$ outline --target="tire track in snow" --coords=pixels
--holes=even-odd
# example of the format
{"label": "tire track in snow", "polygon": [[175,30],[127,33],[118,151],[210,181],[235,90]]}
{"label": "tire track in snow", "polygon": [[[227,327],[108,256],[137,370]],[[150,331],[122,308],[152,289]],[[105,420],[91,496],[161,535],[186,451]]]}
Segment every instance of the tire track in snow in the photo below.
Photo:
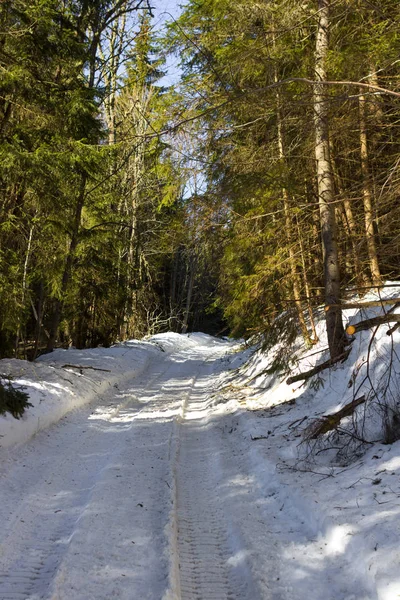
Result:
{"label": "tire track in snow", "polygon": [[[172,577],[179,579],[172,584],[173,589],[165,598],[176,600],[256,600],[259,596],[249,571],[245,565],[238,573],[233,558],[235,552],[232,548],[238,541],[224,511],[219,493],[220,479],[219,449],[220,436],[207,414],[208,403],[206,390],[201,390],[201,376],[188,397],[183,421],[178,425],[175,476],[175,517],[176,549],[176,565],[172,569]],[[205,379],[206,385],[215,367],[210,360],[210,368],[206,368]]]}
{"label": "tire track in snow", "polygon": [[[8,526],[0,535],[2,550],[0,561],[3,570],[0,574],[0,600],[42,600],[51,597],[52,584],[82,517],[89,506],[93,492],[103,473],[118,448],[111,439],[104,447],[105,440],[94,431],[91,435],[93,445],[87,444],[80,448],[81,452],[89,447],[94,455],[98,453],[102,454],[102,459],[86,465],[87,472],[81,474],[82,479],[72,472],[79,493],[63,494],[68,486],[61,475],[57,477],[57,465],[52,469],[56,475],[54,479],[55,488],[44,488],[50,483],[45,479],[49,475],[46,464],[44,470],[44,479],[21,491],[17,509],[8,521]],[[103,402],[97,406],[106,410],[106,421],[111,423],[129,409],[129,400],[118,401],[118,391],[115,390],[113,397],[108,397],[106,403]],[[172,366],[167,361],[155,369],[151,377],[141,386],[135,387],[132,397],[133,402],[141,393],[146,394],[157,386],[158,382]],[[151,411],[153,402],[149,401],[135,410],[134,417],[145,411]],[[78,417],[81,410],[70,416],[71,421]],[[160,397],[154,403],[160,406]],[[22,499],[24,491],[29,497]],[[63,472],[61,464],[58,471]],[[55,427],[63,427],[59,424]],[[30,445],[35,443],[34,439]]]}
{"label": "tire track in snow", "polygon": [[226,562],[226,541],[223,523],[223,515],[213,497],[213,486],[209,476],[210,466],[206,455],[205,440],[199,433],[199,427],[184,424],[182,434],[180,452],[180,466],[177,477],[178,519],[178,546],[181,596],[182,600],[228,600],[234,597],[230,589],[229,578]]}
{"label": "tire track in snow", "polygon": [[0,574],[0,580],[1,600],[17,600],[30,598],[41,599],[47,597],[48,591],[68,543],[71,529],[68,523],[64,523],[59,530],[55,531],[49,539],[36,543],[34,548],[29,548],[24,556],[13,565],[8,573]]}
{"label": "tire track in snow", "polygon": [[[19,507],[19,519],[15,526],[2,543],[3,549],[2,562],[7,564],[7,569],[0,574],[0,600],[14,600],[31,598],[38,599],[47,598],[54,577],[71,540],[80,517],[90,502],[90,496],[95,482],[74,495],[72,500],[67,497],[63,500],[61,490],[51,498],[46,497],[42,491],[35,501],[24,501]],[[7,555],[9,547],[11,556],[18,556],[12,561]],[[40,507],[40,499],[44,505]]]}

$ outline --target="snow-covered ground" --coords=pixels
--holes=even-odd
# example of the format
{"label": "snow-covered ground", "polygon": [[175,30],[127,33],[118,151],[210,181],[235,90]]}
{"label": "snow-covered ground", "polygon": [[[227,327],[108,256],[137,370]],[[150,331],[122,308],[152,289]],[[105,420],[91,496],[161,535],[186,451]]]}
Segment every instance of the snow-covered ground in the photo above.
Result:
{"label": "snow-covered ground", "polygon": [[[400,442],[384,444],[383,406],[371,395],[371,380],[380,399],[384,391],[392,411],[398,401],[399,365],[396,352],[400,339],[399,329],[388,337],[386,325],[371,335],[371,331],[356,334],[348,361],[303,383],[286,385],[287,374],[266,373],[278,348],[265,352],[202,335],[162,334],[144,342],[131,342],[108,349],[56,351],[36,362],[0,361],[0,372],[13,375],[15,383],[25,385],[33,405],[20,421],[0,416],[0,599],[107,600],[111,598],[142,600],[394,600],[400,597]],[[334,412],[360,394],[369,398],[353,415],[342,421],[340,435],[327,434],[319,440],[312,439],[314,418]],[[307,351],[294,344],[292,374],[305,370],[326,359],[323,335],[319,343]],[[359,311],[352,309],[347,315],[351,323],[361,319]],[[397,297],[399,288],[386,288],[385,296]],[[382,314],[380,306],[367,314]]]}

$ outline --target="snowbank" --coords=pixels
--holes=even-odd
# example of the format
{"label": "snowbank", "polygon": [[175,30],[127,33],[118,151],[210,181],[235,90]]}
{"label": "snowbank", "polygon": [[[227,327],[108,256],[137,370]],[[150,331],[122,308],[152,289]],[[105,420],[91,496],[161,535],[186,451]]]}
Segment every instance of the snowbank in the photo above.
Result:
{"label": "snowbank", "polygon": [[[388,335],[387,331],[393,324],[370,329],[354,334],[348,359],[332,368],[323,371],[308,380],[286,385],[287,377],[306,372],[329,358],[329,353],[322,310],[317,325],[318,343],[309,349],[305,348],[303,342],[298,338],[293,345],[287,371],[271,369],[279,344],[266,353],[260,349],[253,351],[245,366],[235,378],[235,386],[240,388],[240,393],[246,400],[246,406],[254,410],[275,406],[290,401],[294,403],[298,400],[310,402],[315,408],[314,414],[307,414],[307,426],[312,418],[335,413],[342,407],[356,398],[363,396],[368,400],[356,410],[354,418],[342,421],[341,425],[351,425],[354,431],[367,442],[384,441],[387,419],[397,411],[400,417],[400,354],[398,350],[400,342],[400,327]],[[353,324],[383,314],[382,306],[361,309],[355,308],[344,311],[344,319],[347,324]],[[400,285],[390,281],[385,288],[378,293],[371,292],[359,301],[365,302],[400,297]],[[395,308],[392,304],[385,304],[384,309],[399,313],[400,307]]]}
{"label": "snowbank", "polygon": [[226,343],[203,333],[196,333],[184,335],[170,332],[153,336],[141,341],[131,340],[111,347],[79,350],[75,349],[57,349],[51,353],[41,356],[34,362],[12,359],[0,360],[0,375],[11,376],[14,386],[24,386],[33,407],[26,410],[21,419],[17,420],[9,414],[0,417],[0,449],[16,444],[25,442],[39,431],[58,421],[69,411],[85,404],[102,394],[111,386],[122,383],[126,380],[142,374],[151,359],[162,360],[166,357],[179,352],[181,356],[198,348],[226,345]]}
{"label": "snowbank", "polygon": [[51,353],[41,356],[34,362],[12,359],[0,360],[0,373],[11,377],[14,385],[24,386],[33,407],[26,410],[21,419],[17,420],[9,414],[0,417],[0,447],[4,448],[19,443],[25,442],[39,431],[58,421],[69,411],[85,404],[102,394],[111,386],[121,383],[125,380],[139,375],[145,370],[151,358],[163,357],[158,344],[164,341],[172,352],[175,347],[170,335],[158,336],[155,344],[151,339],[144,341],[133,340],[112,347],[80,350],[72,349],[58,349]]}

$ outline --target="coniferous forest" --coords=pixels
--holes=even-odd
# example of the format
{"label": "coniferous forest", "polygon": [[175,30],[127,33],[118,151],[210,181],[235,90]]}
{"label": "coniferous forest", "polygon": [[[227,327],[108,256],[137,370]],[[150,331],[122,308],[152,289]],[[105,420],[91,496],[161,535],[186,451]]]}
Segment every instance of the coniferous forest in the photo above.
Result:
{"label": "coniferous forest", "polygon": [[[142,0],[2,0],[0,10],[0,357],[32,358],[57,346],[89,347],[170,330],[180,332],[196,330],[239,337],[284,330],[288,340],[299,329],[308,345],[315,343],[315,308],[324,304],[331,359],[344,355],[346,342],[342,309],[345,299],[400,277],[400,142],[398,138],[400,110],[400,5],[392,0],[275,0],[190,0],[165,30],[156,27],[151,4]],[[172,85],[166,75],[169,61],[180,60],[181,80]]]}

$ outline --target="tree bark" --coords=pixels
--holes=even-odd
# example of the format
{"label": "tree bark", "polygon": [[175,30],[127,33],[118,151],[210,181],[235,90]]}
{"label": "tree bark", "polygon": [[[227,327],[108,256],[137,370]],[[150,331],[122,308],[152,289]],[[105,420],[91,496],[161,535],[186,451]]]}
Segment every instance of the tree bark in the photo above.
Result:
{"label": "tree bark", "polygon": [[195,274],[195,261],[192,257],[189,261],[189,280],[188,284],[186,300],[186,304],[184,312],[183,324],[181,334],[186,334],[187,333],[189,317],[193,291]]}
{"label": "tree bark", "polygon": [[[25,302],[25,298],[27,287],[27,282],[28,266],[30,258],[31,252],[33,233],[34,229],[34,225],[31,225],[28,240],[27,247],[24,264],[23,277],[22,282],[21,305],[22,309],[24,309]],[[18,347],[21,336],[21,314],[18,317],[18,322],[17,333],[15,343],[15,356],[18,357]],[[23,357],[26,358],[26,356]]]}
{"label": "tree bark", "polygon": [[371,186],[369,171],[368,160],[367,130],[366,125],[366,98],[362,93],[359,97],[359,112],[360,134],[360,150],[362,181],[362,188],[365,219],[365,232],[368,252],[369,262],[373,285],[380,285],[381,281],[381,277],[377,253],[374,230],[374,225],[373,208]]}
{"label": "tree bark", "polygon": [[[340,299],[340,274],[337,241],[337,232],[334,209],[333,210],[334,189],[329,147],[329,129],[328,106],[323,83],[314,85],[314,114],[315,136],[315,151],[321,230],[324,270],[324,277],[325,299],[326,305],[338,304]],[[326,59],[328,51],[329,11],[330,0],[318,0],[319,17],[315,53],[315,68],[316,80],[322,82],[326,81]],[[342,320],[342,313],[340,307],[333,307],[326,311],[326,322],[328,342],[331,358],[334,359],[344,353],[345,336]]]}
{"label": "tree bark", "polygon": [[384,324],[388,324],[391,322],[400,323],[400,314],[388,314],[380,316],[371,318],[352,325],[349,325],[346,330],[349,335],[353,335],[358,332],[365,330]]}
{"label": "tree bark", "polygon": [[108,56],[105,55],[100,43],[98,49],[102,64],[101,70],[104,78],[107,95],[104,102],[105,108],[105,114],[108,130],[108,142],[110,146],[114,145],[116,141],[116,101],[119,83],[118,74],[121,66],[121,62],[123,55],[123,49],[126,42],[126,28],[127,14],[125,12],[117,18],[110,29],[110,37],[108,47]]}
{"label": "tree bark", "polygon": [[[35,340],[33,353],[32,360],[35,360],[38,355],[41,335],[42,323],[43,312],[44,300],[44,286],[43,281],[40,281],[39,287],[38,302],[38,306],[37,310],[31,299],[31,303],[34,316],[36,320],[35,333]],[[49,333],[45,330],[46,336]]]}
{"label": "tree bark", "polygon": [[364,394],[362,397],[356,398],[347,404],[335,413],[324,415],[320,418],[316,419],[307,429],[306,438],[307,440],[316,439],[317,437],[335,429],[339,426],[340,422],[344,417],[352,415],[357,407],[365,402],[367,398]]}
{"label": "tree bark", "polygon": [[302,265],[304,288],[306,296],[307,308],[309,316],[311,329],[314,338],[310,340],[312,344],[316,344],[319,340],[315,324],[313,309],[311,302],[311,291],[309,282],[305,257],[305,253],[301,234],[299,222],[296,215],[296,221],[300,250]]}

